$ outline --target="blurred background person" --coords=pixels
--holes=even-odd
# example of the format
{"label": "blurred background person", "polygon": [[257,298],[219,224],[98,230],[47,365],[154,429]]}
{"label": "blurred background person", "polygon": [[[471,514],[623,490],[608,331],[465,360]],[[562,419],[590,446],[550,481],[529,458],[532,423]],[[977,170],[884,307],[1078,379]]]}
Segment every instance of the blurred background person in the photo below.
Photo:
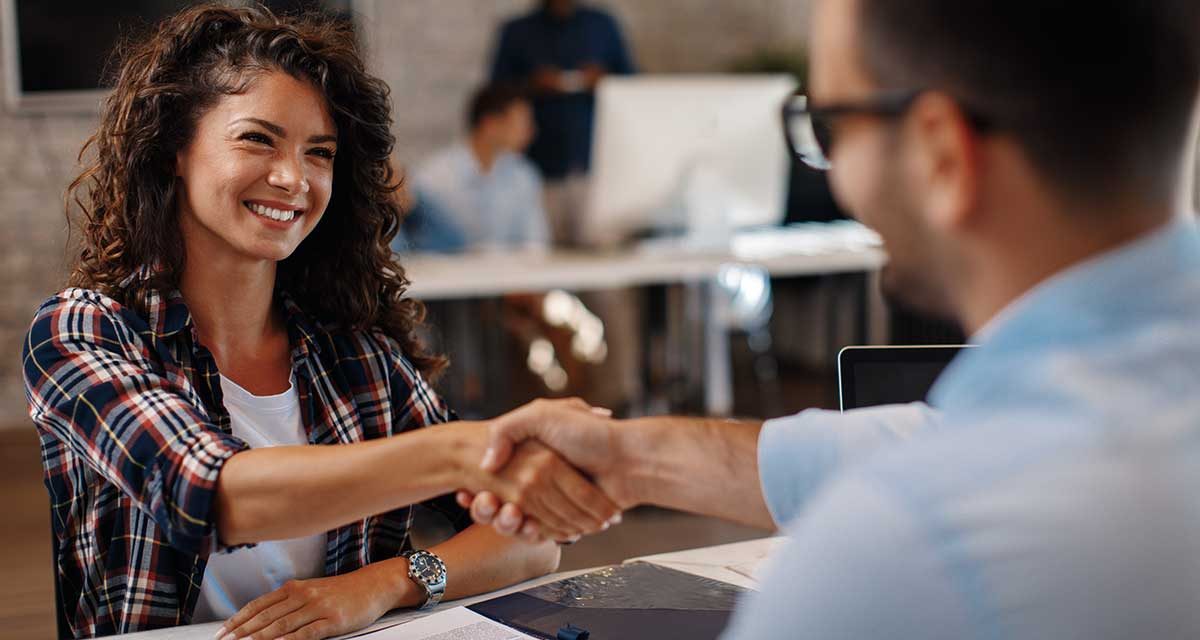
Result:
{"label": "blurred background person", "polygon": [[537,165],[546,181],[546,202],[555,243],[577,244],[577,223],[586,189],[585,177],[590,164],[596,84],[607,74],[632,74],[634,66],[617,21],[604,11],[569,0],[542,0],[532,12],[508,21],[501,27],[491,69],[492,82],[519,82],[532,92],[537,132],[528,150],[528,157]]}
{"label": "blurred background person", "polygon": [[[598,8],[570,0],[541,0],[532,11],[501,25],[491,67],[492,82],[518,82],[530,91],[537,131],[526,154],[541,171],[546,183],[544,191],[551,236],[557,246],[581,245],[579,228],[588,186],[586,179],[591,160],[596,86],[606,74],[633,74],[635,69],[619,24],[613,16]],[[613,344],[582,393],[589,400],[608,406],[625,406],[641,395],[638,353],[638,299],[624,290],[605,290],[581,297],[584,303],[599,315],[608,334],[621,334],[629,339]]]}
{"label": "blurred background person", "polygon": [[471,96],[466,109],[467,137],[440,150],[419,166],[414,175],[416,204],[414,224],[427,224],[422,219],[434,219],[457,230],[460,249],[545,249],[549,243],[549,234],[542,199],[542,180],[535,166],[520,154],[529,146],[535,130],[530,102],[519,87],[508,83],[482,87]]}

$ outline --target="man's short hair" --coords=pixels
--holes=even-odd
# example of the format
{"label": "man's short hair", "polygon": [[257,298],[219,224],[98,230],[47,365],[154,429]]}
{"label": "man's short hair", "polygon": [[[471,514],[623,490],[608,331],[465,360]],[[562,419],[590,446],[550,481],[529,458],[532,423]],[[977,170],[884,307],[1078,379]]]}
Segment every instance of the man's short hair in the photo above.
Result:
{"label": "man's short hair", "polygon": [[1161,195],[1174,184],[1200,82],[1200,1],[1186,0],[856,0],[865,69],[885,88],[942,90],[957,99],[967,111],[1016,139],[1047,183],[1071,196],[1107,194],[1134,189]]}
{"label": "man's short hair", "polygon": [[467,122],[469,130],[475,130],[485,117],[504,114],[515,104],[521,102],[527,102],[529,99],[525,91],[518,86],[506,83],[497,83],[482,87],[473,94],[469,102],[467,112]]}

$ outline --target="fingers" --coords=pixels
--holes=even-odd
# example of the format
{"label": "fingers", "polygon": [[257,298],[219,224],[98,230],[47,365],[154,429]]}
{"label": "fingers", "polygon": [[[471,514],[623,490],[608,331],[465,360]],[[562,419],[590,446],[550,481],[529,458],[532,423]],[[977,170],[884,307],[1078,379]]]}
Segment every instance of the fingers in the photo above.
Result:
{"label": "fingers", "polygon": [[593,533],[599,530],[605,530],[610,526],[619,522],[621,510],[611,499],[591,482],[573,469],[568,472],[556,474],[555,480],[559,489],[579,511],[583,513],[592,526],[589,532]]}
{"label": "fingers", "polygon": [[[554,473],[552,490],[542,493],[542,504],[561,519],[566,521],[568,527],[554,527],[552,523],[547,523],[540,513],[535,514],[543,524],[551,524],[549,533],[556,534],[554,539],[567,539],[608,529],[608,521],[616,512],[616,508],[603,494],[571,467],[564,464]],[[592,513],[593,507],[597,513]]]}
{"label": "fingers", "polygon": [[497,517],[492,522],[493,529],[502,535],[518,538],[530,544],[536,544],[544,541],[544,536],[538,523],[531,519],[527,519],[517,505],[510,503],[506,503],[500,507]]}
{"label": "fingers", "polygon": [[280,640],[317,640],[336,635],[337,632],[332,622],[326,619],[319,619],[313,621],[302,627],[292,632],[280,637]]}
{"label": "fingers", "polygon": [[570,407],[586,411],[590,411],[594,408],[578,396],[562,400],[562,403]]}
{"label": "fingers", "polygon": [[236,636],[245,635],[257,629],[242,629],[242,626],[269,608],[283,602],[288,599],[288,593],[281,588],[261,596],[247,604],[224,623],[216,636],[221,638],[232,632]]}
{"label": "fingers", "polygon": [[522,507],[529,516],[539,522],[544,533],[556,539],[566,539],[583,533],[583,527],[587,526],[583,512],[574,507],[566,496],[554,484],[540,488],[537,492],[528,495]]}
{"label": "fingers", "polygon": [[503,417],[494,421],[489,430],[489,438],[486,450],[480,464],[481,469],[494,473],[502,469],[511,458],[516,443],[525,436],[515,427],[509,426],[513,421],[505,421]]}
{"label": "fingers", "polygon": [[500,509],[497,517],[493,524],[493,528],[502,535],[513,536],[517,536],[522,529],[525,522],[525,517],[522,511],[514,504],[508,503],[503,505]]}
{"label": "fingers", "polygon": [[552,424],[547,423],[545,413],[557,409],[574,410],[596,415],[611,416],[611,412],[603,409],[597,410],[580,398],[576,397],[562,400],[536,400],[518,409],[498,417],[491,423],[487,448],[480,464],[482,469],[493,473],[503,468],[512,457],[515,445],[529,438],[544,438],[547,429],[554,428]]}
{"label": "fingers", "polygon": [[465,509],[470,509],[475,498],[475,494],[469,491],[463,490],[458,490],[455,495],[456,503],[461,507]]}
{"label": "fingers", "polygon": [[231,629],[230,633],[236,637],[257,640],[261,638],[274,638],[290,629],[307,623],[311,618],[296,622],[291,626],[285,626],[282,622],[301,612],[305,604],[303,600],[293,598],[289,598],[262,611],[236,628]]}
{"label": "fingers", "polygon": [[492,490],[500,499],[475,500],[472,504],[472,516],[475,521],[486,524],[490,521],[489,513],[499,513],[501,501],[515,503],[525,515],[537,521],[542,534],[560,540],[568,539],[606,529],[610,520],[619,513],[618,507],[576,469],[540,443],[530,442],[522,445],[505,470],[496,476],[491,484]]}
{"label": "fingers", "polygon": [[320,617],[313,607],[303,607],[298,610],[283,616],[270,624],[246,637],[245,640],[273,640],[293,631],[304,627]]}
{"label": "fingers", "polygon": [[484,491],[479,493],[469,505],[471,517],[477,523],[486,525],[492,524],[493,520],[501,508],[500,500],[491,492]]}
{"label": "fingers", "polygon": [[611,409],[591,405],[582,399],[577,397],[573,397],[561,401],[568,407],[585,411],[604,417],[610,417],[614,414]]}
{"label": "fingers", "polygon": [[521,529],[519,536],[523,541],[529,544],[538,544],[544,540],[540,527],[533,520],[527,520]]}

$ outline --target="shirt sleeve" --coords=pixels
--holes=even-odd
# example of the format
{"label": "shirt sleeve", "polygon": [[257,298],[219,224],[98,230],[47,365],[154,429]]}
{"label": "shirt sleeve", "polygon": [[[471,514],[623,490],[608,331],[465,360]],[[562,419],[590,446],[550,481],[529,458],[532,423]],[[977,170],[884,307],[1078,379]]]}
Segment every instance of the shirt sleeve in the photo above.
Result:
{"label": "shirt sleeve", "polygon": [[916,433],[937,427],[940,422],[940,413],[922,402],[866,408],[843,412],[810,409],[799,414],[767,421],[760,434],[758,445],[760,479],[765,500],[775,522],[782,526],[796,518],[810,500],[835,473],[888,445],[906,440]]}
{"label": "shirt sleeve", "polygon": [[[399,345],[393,340],[389,340],[393,347],[394,367],[390,382],[391,396],[394,400],[392,409],[394,433],[426,427],[456,420],[457,417],[399,349]],[[457,531],[461,532],[473,523],[469,512],[458,505],[453,494],[446,494],[421,503],[422,505],[444,516]]]}
{"label": "shirt sleeve", "polygon": [[511,82],[524,80],[522,71],[518,62],[514,45],[514,39],[512,35],[513,23],[503,25],[497,36],[497,41],[490,71],[490,82]]}
{"label": "shirt sleeve", "polygon": [[744,598],[723,639],[728,640],[793,637],[874,639],[895,638],[959,639],[977,637],[960,584],[953,580],[942,554],[921,523],[905,506],[871,480],[854,478],[839,482],[814,503],[809,512],[790,527],[791,540],[771,559],[759,591]]}
{"label": "shirt sleeve", "polygon": [[[30,414],[39,431],[64,443],[71,453],[134,501],[137,507],[151,516],[172,547],[187,553],[202,554],[217,546],[214,507],[217,477],[227,459],[248,447],[245,443],[221,430],[143,357],[139,335],[107,309],[93,301],[58,297],[45,303],[37,313],[23,345],[23,371]],[[59,460],[45,460],[47,465],[64,463]]]}
{"label": "shirt sleeve", "polygon": [[606,16],[608,27],[610,47],[610,58],[607,62],[610,74],[627,75],[635,73],[636,69],[621,30],[620,25],[616,19],[611,16]]}

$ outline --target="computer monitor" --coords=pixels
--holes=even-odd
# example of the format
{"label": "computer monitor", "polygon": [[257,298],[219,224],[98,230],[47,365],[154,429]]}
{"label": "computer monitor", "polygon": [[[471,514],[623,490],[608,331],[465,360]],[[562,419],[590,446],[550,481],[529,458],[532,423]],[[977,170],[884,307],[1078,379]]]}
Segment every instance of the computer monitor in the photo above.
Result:
{"label": "computer monitor", "polygon": [[777,224],[783,220],[788,176],[787,151],[778,116],[781,103],[795,90],[796,82],[788,75],[647,75],[605,78],[598,87],[591,181],[580,227],[581,238],[586,244],[611,245],[641,233],[668,230],[727,242],[729,230],[748,226]]}
{"label": "computer monitor", "polygon": [[907,403],[925,400],[933,384],[947,366],[967,345],[934,345],[930,346],[852,346],[843,348],[838,356],[839,399],[842,410],[889,404]]}

